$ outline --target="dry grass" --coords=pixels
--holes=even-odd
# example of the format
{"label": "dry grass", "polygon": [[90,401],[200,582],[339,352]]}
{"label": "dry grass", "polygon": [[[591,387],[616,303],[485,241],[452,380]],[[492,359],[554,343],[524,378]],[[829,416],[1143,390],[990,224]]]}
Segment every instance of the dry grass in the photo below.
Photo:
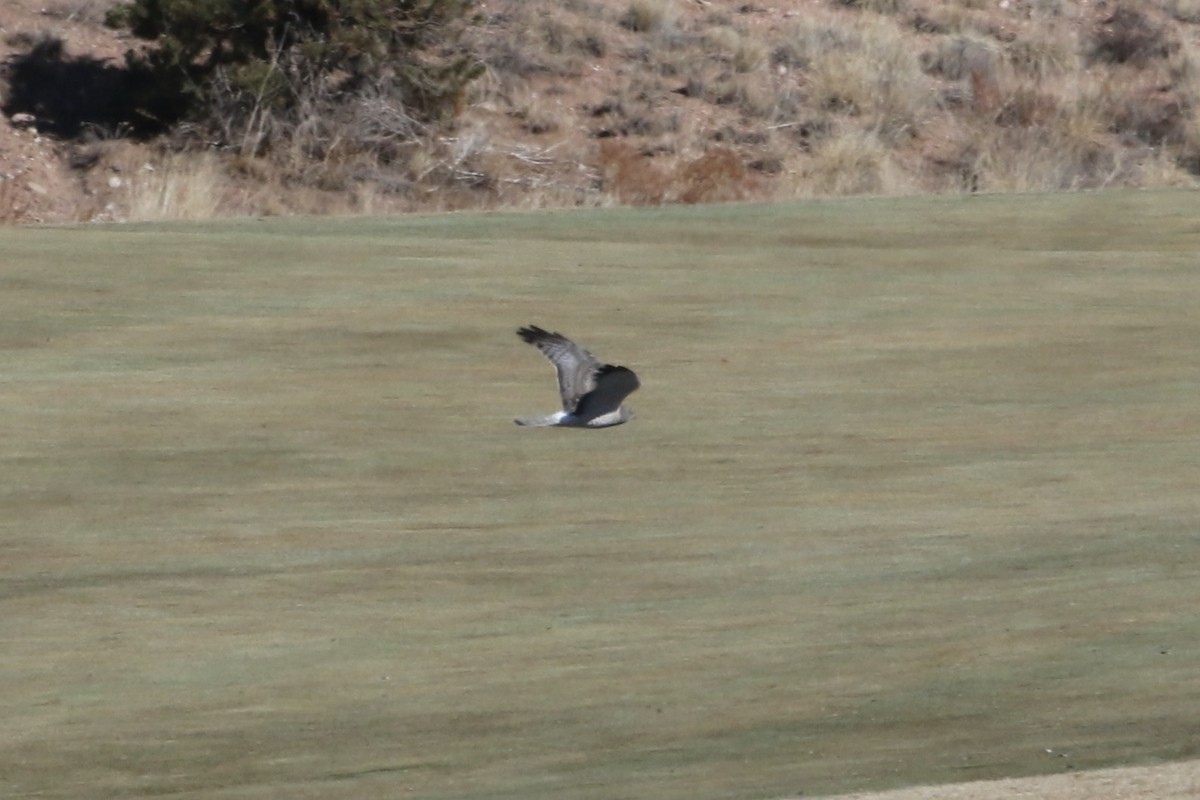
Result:
{"label": "dry grass", "polygon": [[914,135],[932,99],[931,88],[922,73],[912,46],[900,33],[895,23],[880,17],[869,16],[849,22],[841,18],[814,16],[799,20],[786,38],[794,46],[797,63],[803,66],[809,102],[815,107],[860,119],[858,126],[891,139]]}
{"label": "dry grass", "polygon": [[[0,472],[5,512],[0,523],[0,637],[4,642],[0,793],[7,797],[364,798],[763,798],[1049,774],[1195,758],[1200,586],[1197,520],[1197,207],[1193,193],[1081,195],[605,210],[601,212],[4,229],[0,332],[7,431]],[[634,423],[605,432],[519,431],[510,419],[555,403],[550,370],[511,330],[528,321],[562,329],[643,376]]]}
{"label": "dry grass", "polygon": [[198,220],[213,219],[229,206],[223,195],[229,191],[223,166],[214,155],[201,153],[168,156],[157,164],[146,164],[124,182],[127,198],[125,219],[129,221]]}
{"label": "dry grass", "polygon": [[1074,138],[1053,126],[1036,125],[1003,129],[979,145],[973,171],[979,188],[984,191],[1005,193],[1010,192],[1073,191],[1121,186],[1131,166],[1109,151]]}
{"label": "dry grass", "polygon": [[872,131],[856,135],[832,137],[823,142],[815,151],[793,190],[796,196],[849,195],[861,194],[882,195],[908,194],[916,191],[883,140]]}

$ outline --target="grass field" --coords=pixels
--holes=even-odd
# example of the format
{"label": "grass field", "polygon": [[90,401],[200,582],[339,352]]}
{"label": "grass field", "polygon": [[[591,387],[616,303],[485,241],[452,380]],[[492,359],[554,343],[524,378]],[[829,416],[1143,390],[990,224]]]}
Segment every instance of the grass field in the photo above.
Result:
{"label": "grass field", "polygon": [[[1200,753],[1200,196],[1184,193],[1116,193],[357,220],[271,220],[205,224],[0,230],[0,379],[5,443],[0,458],[0,794],[7,798],[643,798],[695,800],[807,795],[1184,760]],[[512,417],[554,410],[551,369],[512,332],[526,322],[560,330],[643,377],[632,424],[601,431],[518,429]]]}

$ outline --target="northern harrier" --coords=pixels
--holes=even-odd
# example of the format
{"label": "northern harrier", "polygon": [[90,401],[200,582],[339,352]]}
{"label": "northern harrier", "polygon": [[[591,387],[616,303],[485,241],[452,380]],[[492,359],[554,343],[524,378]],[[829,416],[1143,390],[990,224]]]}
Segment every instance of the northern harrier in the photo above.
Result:
{"label": "northern harrier", "polygon": [[602,364],[589,352],[559,333],[550,333],[536,326],[522,327],[516,332],[522,340],[536,347],[555,367],[561,395],[563,410],[545,417],[514,420],[518,425],[537,427],[557,426],[591,428],[609,427],[627,422],[633,415],[632,410],[623,404],[624,399],[639,387],[639,381],[634,372],[625,367]]}

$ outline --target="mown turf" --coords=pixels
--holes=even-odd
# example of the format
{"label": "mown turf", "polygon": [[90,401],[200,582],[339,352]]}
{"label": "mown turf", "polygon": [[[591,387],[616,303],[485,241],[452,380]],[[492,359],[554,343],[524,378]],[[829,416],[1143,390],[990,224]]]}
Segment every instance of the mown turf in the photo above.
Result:
{"label": "mown turf", "polygon": [[[270,220],[215,224],[0,230],[0,396],[5,432],[0,464],[0,791],[5,797],[358,798],[764,798],[1144,763],[1200,756],[1200,265],[1200,202],[1195,195],[1120,193],[365,220]],[[511,417],[554,410],[552,370],[512,332],[528,322],[563,331],[643,376],[633,424],[603,431],[519,430]]]}

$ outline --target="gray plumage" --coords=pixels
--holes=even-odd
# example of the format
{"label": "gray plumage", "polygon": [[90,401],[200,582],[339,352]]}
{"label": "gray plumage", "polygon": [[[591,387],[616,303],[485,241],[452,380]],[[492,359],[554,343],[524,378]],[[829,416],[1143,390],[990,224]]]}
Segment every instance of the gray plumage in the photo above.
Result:
{"label": "gray plumage", "polygon": [[536,347],[554,366],[558,380],[563,410],[545,417],[514,420],[518,425],[536,427],[550,426],[596,428],[618,425],[628,421],[633,415],[632,410],[623,404],[624,399],[639,387],[640,383],[634,372],[625,367],[603,364],[588,351],[557,332],[552,333],[533,325],[518,329],[517,334],[522,340]]}

